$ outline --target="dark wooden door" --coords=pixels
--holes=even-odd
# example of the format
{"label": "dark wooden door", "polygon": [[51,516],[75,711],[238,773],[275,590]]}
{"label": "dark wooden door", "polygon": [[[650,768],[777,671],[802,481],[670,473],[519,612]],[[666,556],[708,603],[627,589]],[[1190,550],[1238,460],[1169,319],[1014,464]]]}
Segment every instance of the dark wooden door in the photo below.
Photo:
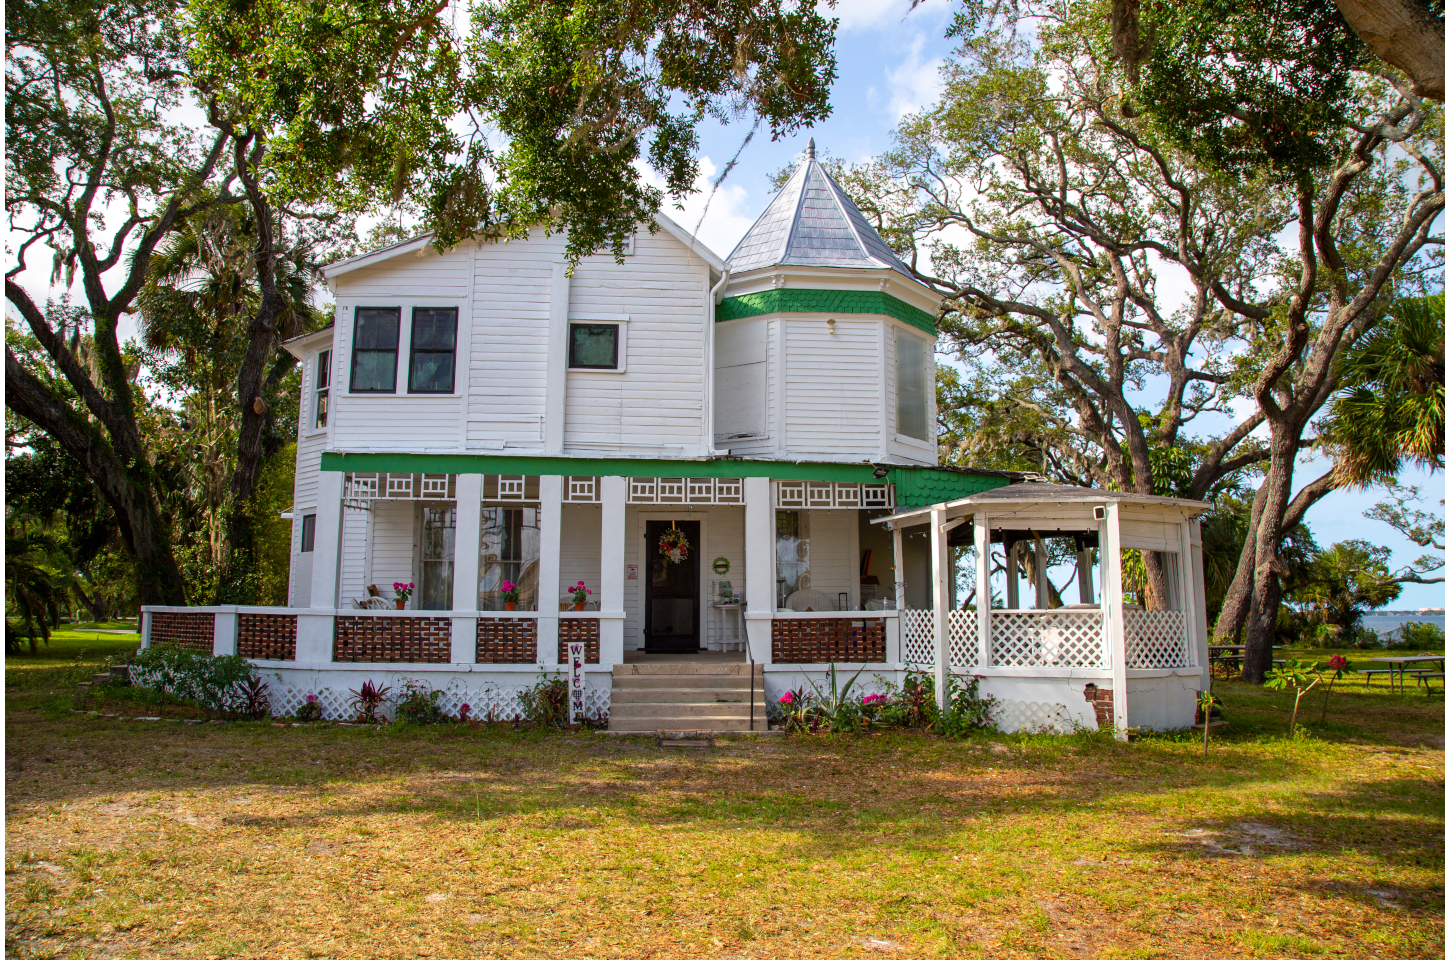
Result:
{"label": "dark wooden door", "polygon": [[[701,620],[699,575],[700,525],[699,521],[646,521],[645,552],[647,570],[645,616],[646,653],[696,653],[700,647],[700,624]],[[673,526],[684,534],[689,544],[688,556],[676,564],[660,552],[660,539]]]}

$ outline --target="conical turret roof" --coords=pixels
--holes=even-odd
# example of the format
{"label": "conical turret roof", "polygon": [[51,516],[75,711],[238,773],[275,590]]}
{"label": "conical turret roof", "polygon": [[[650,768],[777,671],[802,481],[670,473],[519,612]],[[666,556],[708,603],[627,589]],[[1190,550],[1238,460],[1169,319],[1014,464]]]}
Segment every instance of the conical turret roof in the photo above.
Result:
{"label": "conical turret roof", "polygon": [[891,268],[910,278],[910,271],[894,254],[844,191],[816,159],[813,138],[800,165],[730,255],[727,263],[733,274],[778,265],[866,269]]}

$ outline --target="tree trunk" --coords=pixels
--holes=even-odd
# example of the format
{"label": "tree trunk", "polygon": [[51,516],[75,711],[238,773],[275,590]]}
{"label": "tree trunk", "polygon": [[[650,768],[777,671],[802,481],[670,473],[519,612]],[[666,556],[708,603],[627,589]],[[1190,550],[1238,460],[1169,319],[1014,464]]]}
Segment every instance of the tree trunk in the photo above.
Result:
{"label": "tree trunk", "polygon": [[1443,21],[1435,17],[1424,0],[1335,0],[1346,21],[1378,58],[1402,70],[1410,79],[1416,95],[1443,102],[1445,93],[1445,58]]}
{"label": "tree trunk", "polygon": [[1166,610],[1170,607],[1168,601],[1169,595],[1164,564],[1160,552],[1145,549],[1142,553],[1144,562],[1146,583],[1145,610]]}
{"label": "tree trunk", "polygon": [[76,595],[87,609],[93,622],[102,622],[108,619],[106,615],[107,611],[104,597],[99,590],[95,591],[95,596],[94,600],[86,594],[78,582],[72,582],[72,588]]}
{"label": "tree trunk", "polygon": [[143,455],[125,465],[96,427],[56,396],[6,350],[6,405],[50,434],[81,464],[114,511],[126,546],[134,559],[138,599],[141,604],[186,605],[185,585],[171,548],[168,528],[163,520],[152,484],[150,468]]}
{"label": "tree trunk", "polygon": [[1238,638],[1248,616],[1253,594],[1253,558],[1255,554],[1257,530],[1267,489],[1265,484],[1261,483],[1254,500],[1247,529],[1234,577],[1227,591],[1214,628],[1215,639],[1222,643],[1228,643]]}
{"label": "tree trunk", "polygon": [[1243,680],[1259,685],[1272,667],[1272,646],[1276,630],[1278,607],[1282,595],[1280,550],[1285,515],[1289,504],[1297,442],[1285,439],[1285,435],[1297,436],[1298,431],[1272,423],[1277,435],[1270,440],[1271,456],[1270,465],[1261,488],[1263,502],[1258,523],[1250,536],[1254,546],[1252,577],[1252,599],[1246,624]]}

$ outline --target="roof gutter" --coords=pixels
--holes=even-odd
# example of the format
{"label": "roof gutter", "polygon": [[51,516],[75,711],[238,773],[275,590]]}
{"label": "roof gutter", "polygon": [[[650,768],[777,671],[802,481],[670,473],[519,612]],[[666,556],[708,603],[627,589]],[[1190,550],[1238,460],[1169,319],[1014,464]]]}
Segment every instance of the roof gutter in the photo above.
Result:
{"label": "roof gutter", "polygon": [[705,377],[708,402],[706,406],[705,414],[709,421],[705,425],[709,439],[708,447],[710,456],[729,456],[729,450],[720,450],[715,446],[713,427],[713,413],[715,401],[715,369],[714,365],[715,345],[715,330],[713,306],[718,306],[722,301],[725,289],[730,279],[730,270],[728,266],[722,270],[720,280],[710,291],[711,307],[708,314],[709,320],[705,334],[706,338]]}

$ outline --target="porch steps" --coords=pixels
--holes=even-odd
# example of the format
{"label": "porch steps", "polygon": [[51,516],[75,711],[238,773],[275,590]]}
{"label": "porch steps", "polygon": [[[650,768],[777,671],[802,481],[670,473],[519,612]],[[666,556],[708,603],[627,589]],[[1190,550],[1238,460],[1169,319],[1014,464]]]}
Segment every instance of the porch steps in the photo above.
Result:
{"label": "porch steps", "polygon": [[754,726],[751,725],[751,665],[739,663],[638,663],[614,665],[613,670],[609,728],[611,732],[652,733],[684,731],[731,732],[767,731],[767,726],[762,666],[754,666]]}

